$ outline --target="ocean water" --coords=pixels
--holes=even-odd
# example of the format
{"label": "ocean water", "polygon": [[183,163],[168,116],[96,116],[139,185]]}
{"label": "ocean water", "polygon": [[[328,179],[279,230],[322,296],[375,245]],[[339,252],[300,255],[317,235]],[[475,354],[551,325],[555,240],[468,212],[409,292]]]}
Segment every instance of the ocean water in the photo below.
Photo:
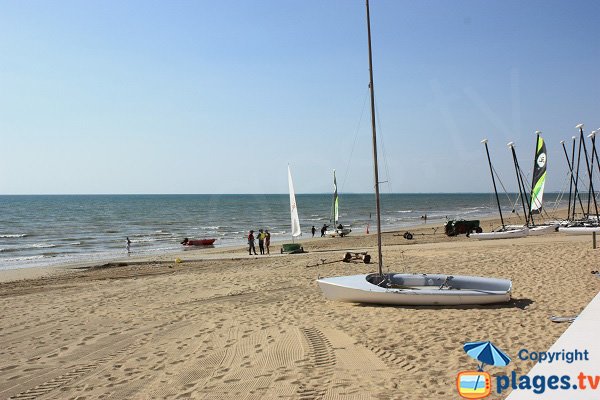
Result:
{"label": "ocean water", "polygon": [[[217,238],[215,246],[245,245],[248,229],[269,228],[274,242],[290,239],[289,195],[269,194],[265,195],[68,195],[0,196],[0,270],[7,269],[64,264],[83,261],[101,262],[121,258],[126,255],[126,236],[132,241],[132,255],[148,255],[169,253],[181,249],[180,241],[184,238]],[[382,230],[391,230],[422,223],[421,215],[427,214],[427,223],[444,222],[446,217],[470,219],[498,214],[494,194],[381,194]],[[371,232],[375,230],[375,203],[373,194],[340,194],[340,222],[351,227],[362,234],[369,223]],[[296,197],[303,237],[311,237],[310,230],[313,225],[319,230],[323,224],[329,224],[332,198],[332,194],[298,194]],[[545,200],[546,209],[552,208],[557,199],[557,194],[547,194]],[[509,214],[513,204],[503,195],[503,209]]]}

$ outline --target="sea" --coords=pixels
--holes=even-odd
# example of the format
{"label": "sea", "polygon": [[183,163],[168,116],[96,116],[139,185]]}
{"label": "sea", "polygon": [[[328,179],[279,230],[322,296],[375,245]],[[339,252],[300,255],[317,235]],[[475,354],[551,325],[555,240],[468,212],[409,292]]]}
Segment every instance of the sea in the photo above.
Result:
{"label": "sea", "polygon": [[[131,252],[133,256],[149,256],[173,253],[182,249],[180,242],[185,238],[216,238],[215,247],[245,245],[248,230],[269,229],[273,242],[290,240],[290,203],[288,194],[200,194],[178,195],[0,195],[0,270],[44,266],[65,265],[83,262],[104,262],[126,258],[126,238],[131,239]],[[484,193],[462,194],[381,194],[382,231],[396,230],[424,223],[425,214],[428,223],[440,225],[448,219],[460,218],[469,219],[499,215],[494,194]],[[369,226],[371,233],[375,231],[375,200],[373,194],[339,194],[340,223],[351,226],[354,232],[364,233]],[[332,194],[297,194],[296,199],[303,238],[311,237],[311,227],[315,226],[318,237],[322,226],[331,222]],[[503,213],[510,214],[515,207],[517,198],[515,194],[501,197]],[[544,204],[548,210],[560,204],[559,194],[545,194]]]}

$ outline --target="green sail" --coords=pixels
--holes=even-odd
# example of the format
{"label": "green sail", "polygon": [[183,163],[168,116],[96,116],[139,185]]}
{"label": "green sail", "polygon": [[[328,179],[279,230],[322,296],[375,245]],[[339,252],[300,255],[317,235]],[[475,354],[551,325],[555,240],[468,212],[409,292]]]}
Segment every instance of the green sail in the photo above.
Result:
{"label": "green sail", "polygon": [[534,164],[531,199],[531,213],[541,213],[544,188],[546,177],[547,158],[546,151],[546,147],[543,138],[539,137],[538,140]]}

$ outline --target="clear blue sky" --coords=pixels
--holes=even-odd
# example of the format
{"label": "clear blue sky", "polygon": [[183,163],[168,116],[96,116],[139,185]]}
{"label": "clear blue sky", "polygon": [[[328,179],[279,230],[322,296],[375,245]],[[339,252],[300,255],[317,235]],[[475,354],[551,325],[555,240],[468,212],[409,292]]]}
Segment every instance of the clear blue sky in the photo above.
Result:
{"label": "clear blue sky", "polygon": [[[287,193],[287,163],[291,165],[297,193],[330,192],[332,168],[337,168],[340,190],[347,192],[372,192],[373,183],[368,107],[364,107],[369,77],[364,0],[128,1],[0,1],[0,194],[91,193]],[[573,136],[576,123],[586,123],[586,134],[600,126],[600,45],[598,1],[428,1],[371,0],[376,100],[380,123],[382,180],[389,180],[386,192],[469,192],[492,191],[481,138],[488,137],[493,160],[509,189],[517,189],[507,143],[514,140],[523,169],[531,170],[536,129],[543,131],[548,145],[548,189],[559,190],[565,182],[566,165],[559,142]]]}

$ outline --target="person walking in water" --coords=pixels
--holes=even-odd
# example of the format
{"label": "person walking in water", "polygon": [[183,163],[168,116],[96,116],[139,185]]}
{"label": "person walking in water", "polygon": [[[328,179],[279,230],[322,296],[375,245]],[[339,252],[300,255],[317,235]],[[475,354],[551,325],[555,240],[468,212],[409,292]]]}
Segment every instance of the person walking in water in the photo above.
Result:
{"label": "person walking in water", "polygon": [[314,225],[313,225],[311,229],[312,236],[313,238],[316,232],[316,229]]}
{"label": "person walking in water", "polygon": [[263,255],[265,254],[264,244],[265,234],[263,231],[263,229],[259,229],[258,239],[259,247],[260,254]]}
{"label": "person walking in water", "polygon": [[249,231],[248,239],[249,251],[249,255],[252,255],[252,252],[254,252],[254,255],[257,255],[255,248],[255,238],[253,234],[255,232],[252,230]]}
{"label": "person walking in water", "polygon": [[126,249],[129,256],[130,254],[130,250],[131,242],[128,236],[126,239]]}
{"label": "person walking in water", "polygon": [[265,230],[265,245],[267,254],[270,254],[270,241],[271,235],[269,231],[267,230]]}

